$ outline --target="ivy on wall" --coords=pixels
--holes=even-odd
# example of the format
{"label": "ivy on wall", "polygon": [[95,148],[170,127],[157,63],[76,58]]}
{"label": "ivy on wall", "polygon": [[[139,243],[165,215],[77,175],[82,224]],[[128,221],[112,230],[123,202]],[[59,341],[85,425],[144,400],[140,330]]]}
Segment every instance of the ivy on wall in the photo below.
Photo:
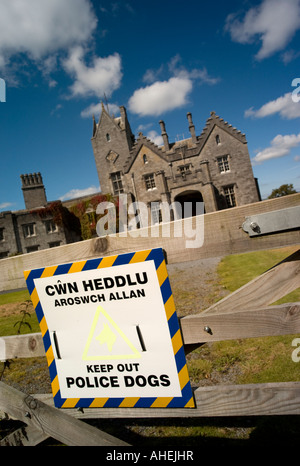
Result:
{"label": "ivy on wall", "polygon": [[66,229],[66,230],[75,232],[79,237],[81,234],[80,223],[78,218],[59,201],[54,201],[42,208],[31,211],[31,214],[37,215],[42,219],[47,219],[51,218],[55,224]]}
{"label": "ivy on wall", "polygon": [[79,219],[81,227],[81,236],[83,240],[90,239],[97,236],[96,227],[98,220],[106,213],[99,215],[96,213],[97,207],[100,203],[105,202],[110,202],[114,204],[116,208],[116,212],[118,212],[118,202],[112,195],[108,194],[98,194],[94,196],[80,201],[70,207],[70,211]]}
{"label": "ivy on wall", "polygon": [[76,203],[67,208],[59,201],[55,201],[42,208],[31,211],[31,213],[37,215],[42,219],[47,219],[51,218],[57,225],[65,228],[69,231],[73,231],[83,240],[90,239],[97,236],[96,227],[98,220],[108,212],[106,210],[103,215],[96,214],[97,207],[100,203],[105,202],[113,203],[116,209],[116,226],[118,230],[118,200],[109,194],[97,194],[97,195],[87,198]]}

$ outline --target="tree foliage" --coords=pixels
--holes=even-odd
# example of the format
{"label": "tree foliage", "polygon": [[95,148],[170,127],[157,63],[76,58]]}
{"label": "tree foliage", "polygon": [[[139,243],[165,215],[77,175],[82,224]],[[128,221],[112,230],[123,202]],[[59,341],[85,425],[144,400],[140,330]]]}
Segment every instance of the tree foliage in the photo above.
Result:
{"label": "tree foliage", "polygon": [[280,188],[274,189],[273,189],[271,194],[268,197],[268,199],[271,199],[288,195],[297,193],[297,192],[294,188],[293,184],[284,184],[279,187]]}

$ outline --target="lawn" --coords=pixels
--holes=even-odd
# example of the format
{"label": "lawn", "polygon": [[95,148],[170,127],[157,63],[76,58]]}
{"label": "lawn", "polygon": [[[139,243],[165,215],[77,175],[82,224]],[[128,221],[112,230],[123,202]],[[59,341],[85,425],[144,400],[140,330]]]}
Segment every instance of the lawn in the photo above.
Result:
{"label": "lawn", "polygon": [[[234,383],[250,383],[273,382],[300,381],[300,365],[292,361],[292,353],[294,349],[292,342],[299,335],[286,335],[284,336],[257,338],[219,342],[209,345],[205,345],[197,350],[199,358],[193,358],[189,363],[191,376],[198,384],[205,378],[222,379],[219,374],[233,373]],[[297,250],[297,247],[284,248],[227,256],[221,260],[218,266],[219,283],[228,290],[232,292],[272,267]],[[300,301],[300,288],[298,288],[273,304]]]}

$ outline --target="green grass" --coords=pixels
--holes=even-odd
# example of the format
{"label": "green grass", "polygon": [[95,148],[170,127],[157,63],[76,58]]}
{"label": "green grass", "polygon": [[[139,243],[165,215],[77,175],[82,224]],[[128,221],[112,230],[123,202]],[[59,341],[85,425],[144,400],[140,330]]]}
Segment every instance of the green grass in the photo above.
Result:
{"label": "green grass", "polygon": [[221,283],[225,288],[232,292],[268,270],[272,267],[280,262],[299,248],[295,247],[287,247],[278,249],[253,252],[227,256],[222,259],[218,267],[218,273],[220,277]]}
{"label": "green grass", "polygon": [[[292,353],[294,349],[292,342],[297,335],[287,335],[285,336],[257,338],[241,340],[225,341],[212,344],[209,351],[205,346],[198,350],[200,358],[189,362],[191,376],[199,380],[204,377],[209,378],[214,373],[221,371],[225,374],[235,366],[237,372],[235,383],[251,383],[300,381],[300,365],[292,361]],[[225,257],[219,264],[218,272],[222,286],[232,292],[266,271],[284,259],[299,248],[293,247],[269,250],[229,256]],[[280,299],[276,304],[300,301],[300,288]]]}
{"label": "green grass", "polygon": [[30,299],[30,298],[29,294],[27,290],[20,290],[22,291],[18,291],[9,293],[5,293],[0,295],[0,305],[2,305],[10,303],[23,302]]}
{"label": "green grass", "polygon": [[[20,314],[14,314],[10,316],[2,317],[0,315],[0,336],[18,335],[19,321],[22,320],[22,315],[20,311]],[[30,312],[30,317],[27,316],[25,321],[30,325],[30,327],[26,324],[21,325],[20,334],[36,333],[40,332],[40,328],[38,322],[35,312]]]}

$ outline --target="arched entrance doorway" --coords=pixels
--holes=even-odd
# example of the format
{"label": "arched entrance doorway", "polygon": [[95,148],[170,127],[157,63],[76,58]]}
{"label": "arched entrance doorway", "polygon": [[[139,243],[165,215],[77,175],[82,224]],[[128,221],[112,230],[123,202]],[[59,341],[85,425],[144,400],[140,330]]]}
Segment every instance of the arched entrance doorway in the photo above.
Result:
{"label": "arched entrance doorway", "polygon": [[180,204],[182,212],[182,218],[185,218],[190,216],[194,216],[198,214],[203,213],[206,211],[205,210],[197,208],[196,209],[197,203],[204,203],[202,195],[199,191],[193,190],[188,190],[190,191],[185,191],[177,195],[174,200]]}

